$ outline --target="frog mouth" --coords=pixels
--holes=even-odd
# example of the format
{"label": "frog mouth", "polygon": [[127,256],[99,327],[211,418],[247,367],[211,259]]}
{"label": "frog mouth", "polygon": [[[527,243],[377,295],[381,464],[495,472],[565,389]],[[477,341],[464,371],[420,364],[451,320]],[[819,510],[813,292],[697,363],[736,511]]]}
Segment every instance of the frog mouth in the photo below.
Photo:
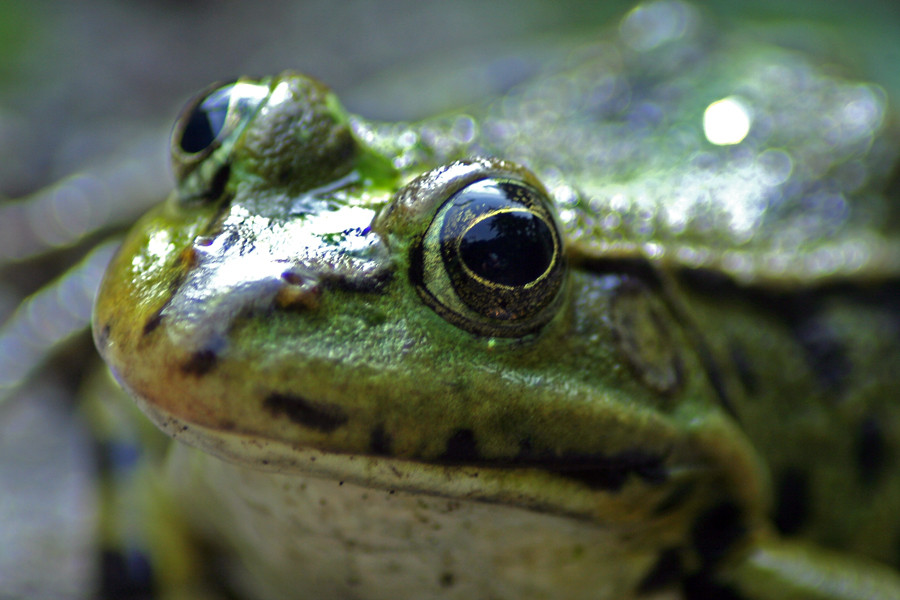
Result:
{"label": "frog mouth", "polygon": [[667,472],[664,463],[664,456],[635,449],[608,455],[567,454],[542,457],[535,456],[521,457],[511,461],[483,461],[458,464],[514,470],[519,469],[536,469],[584,484],[590,489],[614,492],[621,490],[628,480],[634,477],[646,483],[655,485],[665,483],[667,479]]}
{"label": "frog mouth", "polygon": [[648,484],[663,484],[667,479],[667,471],[664,464],[666,457],[664,453],[655,453],[640,449],[628,449],[609,454],[565,452],[559,455],[536,451],[526,444],[520,450],[519,454],[510,460],[484,457],[478,454],[474,436],[471,430],[458,430],[450,439],[444,456],[435,461],[427,461],[439,465],[497,468],[502,470],[535,469],[563,477],[583,484],[592,490],[619,491],[632,476]]}
{"label": "frog mouth", "polygon": [[[474,430],[462,428],[449,435],[443,454],[436,458],[408,457],[408,459],[439,466],[485,467],[504,470],[536,469],[582,483],[593,490],[619,491],[629,478],[633,476],[649,484],[661,484],[667,480],[667,472],[664,466],[667,452],[649,452],[644,449],[633,448],[605,454],[599,452],[587,453],[565,452],[558,454],[535,450],[530,443],[522,443],[517,455],[509,458],[483,456],[479,451]],[[294,395],[270,394],[263,405],[275,416],[283,416],[306,427],[329,433],[346,424],[348,417],[338,406],[322,402],[314,402]],[[390,439],[382,427],[374,427],[368,453],[376,457],[397,458],[390,450]]]}
{"label": "frog mouth", "polygon": [[477,500],[548,511],[580,518],[595,518],[598,512],[634,505],[635,497],[649,498],[639,503],[649,506],[657,505],[670,480],[669,455],[633,449],[607,454],[589,454],[569,453],[556,456],[525,450],[515,457],[504,459],[481,457],[472,452],[471,435],[464,432],[455,435],[444,456],[431,459],[419,459],[371,453],[361,454],[334,452],[312,447],[189,423],[148,403],[139,401],[147,415],[171,437],[223,460],[252,469],[292,475],[317,477],[352,483],[374,489],[403,491],[441,497]]}

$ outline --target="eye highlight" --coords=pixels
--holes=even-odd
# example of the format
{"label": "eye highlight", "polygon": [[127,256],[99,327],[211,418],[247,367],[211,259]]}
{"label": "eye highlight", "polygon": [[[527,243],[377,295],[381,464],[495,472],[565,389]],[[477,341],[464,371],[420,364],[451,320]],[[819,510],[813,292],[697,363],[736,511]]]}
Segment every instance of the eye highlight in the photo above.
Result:
{"label": "eye highlight", "polygon": [[545,193],[528,184],[511,179],[486,178],[472,182],[455,192],[441,205],[424,234],[421,246],[420,295],[443,317],[458,326],[477,334],[504,337],[523,335],[537,330],[552,317],[564,278],[565,266],[558,226]]}

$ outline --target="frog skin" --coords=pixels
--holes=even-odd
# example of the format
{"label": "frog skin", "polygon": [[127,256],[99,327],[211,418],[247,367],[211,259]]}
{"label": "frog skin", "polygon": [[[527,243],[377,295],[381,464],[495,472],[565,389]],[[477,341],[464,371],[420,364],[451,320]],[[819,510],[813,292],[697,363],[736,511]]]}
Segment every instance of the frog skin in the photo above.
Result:
{"label": "frog skin", "polygon": [[[230,585],[252,598],[900,598],[900,473],[895,465],[900,445],[899,249],[892,173],[899,141],[881,88],[848,76],[821,56],[783,47],[763,30],[721,31],[690,4],[661,2],[635,8],[616,30],[574,53],[569,64],[519,87],[480,112],[411,124],[372,123],[346,113],[326,86],[298,73],[213,86],[188,105],[175,127],[171,149],[178,188],[135,226],[107,270],[95,307],[94,340],[113,373],[151,420],[175,440],[164,468],[174,502],[194,529],[229,559]],[[716,104],[747,131],[721,141],[707,107]]]}

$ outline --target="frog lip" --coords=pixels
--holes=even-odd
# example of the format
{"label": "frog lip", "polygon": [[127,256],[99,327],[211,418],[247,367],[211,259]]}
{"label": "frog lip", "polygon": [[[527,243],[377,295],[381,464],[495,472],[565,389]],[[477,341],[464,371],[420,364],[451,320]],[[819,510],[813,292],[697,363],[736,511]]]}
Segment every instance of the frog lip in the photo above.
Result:
{"label": "frog lip", "polygon": [[[609,511],[623,510],[633,516],[635,501],[641,506],[654,506],[653,499],[669,477],[663,462],[667,457],[638,450],[628,450],[609,455],[593,454],[571,454],[552,457],[533,454],[512,459],[429,460],[383,455],[343,453],[189,423],[138,397],[140,407],[159,427],[173,438],[217,458],[253,469],[289,475],[322,477],[342,482],[347,481],[372,489],[395,490],[441,497],[485,501],[579,518],[595,519]],[[551,484],[548,475],[560,479],[560,484]],[[647,485],[625,486],[635,480]]]}
{"label": "frog lip", "polygon": [[[258,464],[275,464],[283,461],[275,460],[257,460],[251,456],[261,448],[289,448],[290,453],[309,452],[334,456],[355,457],[377,461],[395,461],[446,468],[494,469],[500,471],[532,470],[554,474],[583,484],[592,489],[618,491],[632,475],[649,485],[666,483],[669,475],[666,464],[670,453],[663,449],[655,452],[640,448],[628,448],[614,452],[570,452],[554,453],[524,447],[513,457],[480,456],[464,430],[449,441],[445,453],[441,456],[432,458],[393,455],[387,448],[372,448],[362,453],[342,452],[270,439],[255,437],[252,444],[246,444],[252,436],[230,428],[216,428],[187,421],[139,395],[137,400],[144,410],[161,428],[174,438],[241,462],[243,456]],[[342,415],[328,413],[328,431],[343,424]],[[242,448],[238,452],[235,444],[225,444],[221,440],[241,440]],[[315,417],[322,428],[326,414]]]}
{"label": "frog lip", "polygon": [[564,453],[559,456],[531,454],[522,454],[514,459],[446,460],[434,461],[440,465],[478,467],[489,467],[503,470],[532,469],[540,470],[582,483],[593,490],[617,491],[621,489],[631,476],[635,476],[644,482],[650,484],[661,484],[666,482],[668,474],[664,464],[666,456],[639,449],[629,449],[610,454],[594,453]]}

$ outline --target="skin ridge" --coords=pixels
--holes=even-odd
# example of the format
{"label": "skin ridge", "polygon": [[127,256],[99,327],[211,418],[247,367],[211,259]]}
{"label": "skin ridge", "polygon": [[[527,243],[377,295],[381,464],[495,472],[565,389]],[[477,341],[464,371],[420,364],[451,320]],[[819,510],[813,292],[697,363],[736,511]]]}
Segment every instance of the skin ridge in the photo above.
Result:
{"label": "skin ridge", "polygon": [[576,259],[571,260],[576,268],[581,267],[597,273],[618,273],[633,277],[641,281],[662,298],[667,308],[675,315],[687,334],[712,386],[721,407],[736,421],[741,421],[735,407],[734,396],[727,383],[727,375],[721,362],[717,360],[714,353],[705,340],[699,328],[684,307],[682,307],[676,291],[672,290],[666,279],[666,274],[653,266],[649,261],[641,259],[600,259],[580,260]]}

